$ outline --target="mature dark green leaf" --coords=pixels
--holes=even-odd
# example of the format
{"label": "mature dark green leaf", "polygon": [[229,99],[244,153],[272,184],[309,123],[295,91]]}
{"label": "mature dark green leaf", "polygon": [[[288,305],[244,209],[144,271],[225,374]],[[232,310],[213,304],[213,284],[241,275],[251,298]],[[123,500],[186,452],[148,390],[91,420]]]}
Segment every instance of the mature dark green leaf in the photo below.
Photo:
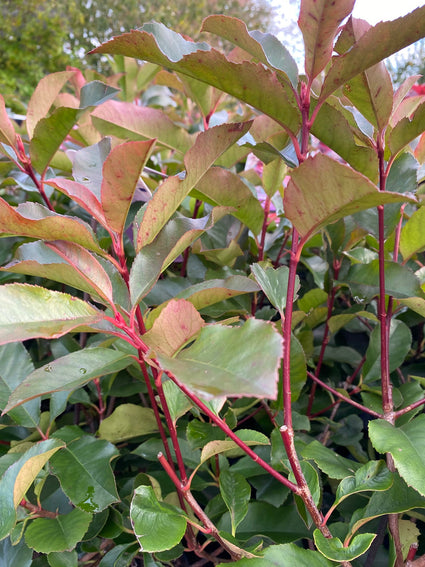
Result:
{"label": "mature dark green leaf", "polygon": [[117,372],[130,365],[133,361],[131,356],[120,351],[101,347],[94,347],[74,352],[53,361],[37,369],[29,375],[10,396],[8,405],[4,411],[6,412],[28,400],[53,392],[73,390],[82,386],[97,377]]}
{"label": "mature dark green leaf", "polygon": [[282,352],[282,338],[269,323],[250,318],[243,326],[233,328],[217,324],[203,327],[198,338],[193,345],[182,351],[173,359],[160,355],[158,359],[163,367],[171,372],[183,383],[203,398],[208,399],[219,396],[249,396],[277,398],[277,374]]}
{"label": "mature dark green leaf", "polygon": [[[304,549],[295,544],[284,544],[280,545],[270,545],[265,551],[263,556],[258,558],[241,559],[233,563],[238,567],[292,567],[296,566],[323,567],[332,567],[334,564],[315,551]],[[228,563],[221,563],[216,567],[227,567]]]}
{"label": "mature dark green leaf", "polygon": [[391,453],[397,470],[405,481],[422,495],[425,496],[425,482],[423,472],[425,464],[425,439],[423,433],[425,425],[425,415],[422,414],[416,417],[411,421],[399,427],[395,427],[385,420],[374,420],[369,423],[369,430],[370,438],[375,449],[381,453]]}
{"label": "mature dark green leaf", "polygon": [[333,450],[326,447],[317,441],[312,441],[311,443],[302,449],[301,454],[306,459],[313,460],[321,470],[331,478],[342,479],[356,472],[361,466],[361,464],[355,461],[347,459],[339,455]]}
{"label": "mature dark green leaf", "polygon": [[110,461],[118,456],[118,450],[108,442],[88,436],[83,436],[78,439],[67,444],[65,448],[55,454],[50,460],[50,464],[52,471],[58,478],[65,493],[74,505],[87,512],[99,512],[119,500],[116,489],[114,476],[110,466]]}
{"label": "mature dark green leaf", "polygon": [[75,549],[71,551],[55,552],[49,553],[47,558],[50,567],[78,567],[78,555]]}
{"label": "mature dark green leaf", "polygon": [[[271,268],[263,269],[259,263],[251,265],[251,270],[256,280],[274,307],[283,315],[286,306],[289,269],[287,266],[282,266],[277,269]],[[299,276],[296,276],[294,295],[291,301],[295,301],[298,298],[297,293],[300,286]]]}
{"label": "mature dark green leaf", "polygon": [[251,495],[251,487],[241,474],[232,472],[227,470],[221,470],[219,480],[220,492],[225,503],[230,513],[233,538],[235,535],[236,529],[246,515],[248,510],[248,505]]}
{"label": "mature dark green leaf", "polygon": [[102,321],[103,317],[102,313],[87,303],[79,299],[63,293],[46,289],[36,286],[15,283],[0,286],[0,302],[3,307],[0,314],[0,340],[1,344],[37,337],[50,338],[57,338],[72,330],[77,329],[89,331],[93,329],[98,322]]}
{"label": "mature dark green leaf", "polygon": [[166,550],[171,548],[178,544],[184,535],[186,529],[187,521],[182,510],[158,500],[152,488],[145,486],[140,486],[135,490],[130,509],[130,516],[134,532],[140,544],[142,550],[148,552],[157,552]]}
{"label": "mature dark green leaf", "polygon": [[393,476],[386,466],[385,461],[371,461],[357,470],[354,476],[350,476],[343,479],[339,485],[336,493],[335,502],[332,507],[338,506],[344,499],[353,494],[366,491],[384,491],[390,488],[393,483]]}
{"label": "mature dark green leaf", "polygon": [[91,520],[91,515],[77,508],[68,514],[56,516],[58,518],[39,518],[34,520],[27,528],[25,534],[25,541],[27,545],[36,551],[42,553],[60,552],[74,549],[77,544],[81,540],[89,525]]}
{"label": "mature dark green leaf", "polygon": [[50,457],[65,444],[61,441],[53,439],[49,439],[32,445],[23,455],[10,466],[7,469],[0,480],[0,540],[6,537],[15,525],[16,517],[16,509],[27,491],[35,479]]}

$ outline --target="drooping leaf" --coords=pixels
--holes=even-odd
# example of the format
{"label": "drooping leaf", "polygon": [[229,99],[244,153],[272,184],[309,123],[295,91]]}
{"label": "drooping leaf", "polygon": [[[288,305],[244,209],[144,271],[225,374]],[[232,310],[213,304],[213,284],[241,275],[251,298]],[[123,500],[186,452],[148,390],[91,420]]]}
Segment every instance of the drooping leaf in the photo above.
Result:
{"label": "drooping leaf", "polygon": [[[292,86],[284,84],[268,69],[261,63],[253,63],[245,61],[241,64],[232,62],[216,50],[211,50],[207,44],[199,44],[184,40],[160,24],[153,23],[145,26],[140,30],[135,30],[117,37],[92,51],[98,53],[122,54],[158,64],[207,83],[243,101],[286,126],[293,132],[297,132],[300,124],[300,116]],[[178,50],[173,49],[177,41],[180,45]]]}
{"label": "drooping leaf", "polygon": [[138,231],[136,246],[137,251],[151,243],[196,184],[222,153],[246,133],[251,125],[251,121],[246,123],[238,123],[226,124],[212,128],[199,134],[194,144],[185,155],[184,162],[186,173],[182,180],[178,176],[170,177],[159,186],[151,200],[149,201]]}
{"label": "drooping leaf", "polygon": [[170,380],[166,380],[163,384],[163,389],[170,415],[173,422],[176,423],[178,419],[190,410],[192,406],[192,403],[182,391]]}
{"label": "drooping leaf", "polygon": [[51,115],[46,118],[42,118],[36,125],[30,144],[30,150],[31,162],[35,169],[40,173],[44,172],[55,154],[76,122],[78,110],[73,108],[59,107]]}
{"label": "drooping leaf", "polygon": [[144,342],[155,351],[165,355],[171,357],[196,336],[201,330],[204,325],[204,321],[191,303],[183,299],[171,300],[161,312],[159,316],[154,322],[152,327],[143,337]]}
{"label": "drooping leaf", "polygon": [[360,73],[400,50],[425,36],[425,28],[417,23],[424,21],[425,7],[420,7],[405,16],[392,21],[381,22],[367,31],[347,53],[333,58],[332,64],[323,84],[319,100],[324,100],[339,87]]}
{"label": "drooping leaf", "polygon": [[318,154],[308,159],[293,171],[284,196],[284,205],[286,214],[303,238],[306,239],[325,226],[343,217],[381,204],[411,201],[410,197],[394,192],[381,192],[363,175],[323,154]]}
{"label": "drooping leaf", "polygon": [[344,545],[342,541],[338,538],[326,538],[317,528],[313,534],[316,547],[324,556],[333,561],[342,562],[351,561],[365,553],[369,548],[376,536],[376,534],[366,533],[360,534],[354,537],[348,546]]}
{"label": "drooping leaf", "polygon": [[[0,357],[1,361],[0,378],[0,410],[4,409],[11,393],[34,368],[34,366],[28,352],[22,343],[17,342],[0,346]],[[40,415],[40,405],[38,399],[25,404],[21,407],[9,412],[9,417],[18,424],[24,427],[35,427],[39,425]]]}
{"label": "drooping leaf", "polygon": [[106,508],[111,504],[119,500],[115,484],[114,476],[109,463],[119,454],[117,448],[105,441],[85,435],[74,441],[67,443],[66,447],[56,453],[50,460],[50,466],[52,471],[59,479],[62,489],[74,505],[87,512],[97,513]]}
{"label": "drooping leaf", "polygon": [[351,12],[354,6],[354,0],[346,0],[330,3],[326,0],[302,0],[298,23],[303,35],[305,47],[305,67],[306,73],[311,80],[315,78],[325,67],[331,59],[333,48],[334,39],[340,24]]}
{"label": "drooping leaf", "polygon": [[0,344],[25,340],[36,337],[49,338],[57,338],[74,329],[89,330],[103,319],[103,313],[87,303],[79,299],[63,293],[27,284],[14,283],[0,286],[0,302],[2,306],[0,313]]}
{"label": "drooping leaf", "polygon": [[78,508],[76,508],[69,513],[64,515],[59,515],[55,518],[37,518],[27,528],[25,534],[25,540],[26,544],[37,552],[44,553],[67,551],[74,549],[77,544],[81,540],[89,526],[92,516]]}
{"label": "drooping leaf", "polygon": [[157,432],[158,428],[154,413],[152,409],[143,407],[133,404],[120,404],[109,417],[105,418],[100,424],[99,429],[99,435],[101,439],[105,439],[113,443],[118,443],[132,438]]}
{"label": "drooping leaf", "polygon": [[282,338],[269,323],[250,318],[243,326],[231,328],[219,324],[203,327],[197,340],[188,348],[183,350],[174,358],[169,358],[162,355],[157,357],[163,367],[173,373],[181,382],[207,400],[219,396],[249,396],[275,398],[277,394],[277,372],[282,352]]}
{"label": "drooping leaf", "polygon": [[338,454],[333,450],[326,447],[317,441],[313,441],[301,450],[301,454],[306,459],[313,460],[321,470],[331,478],[342,479],[356,472],[361,466],[361,464],[345,458]]}
{"label": "drooping leaf", "polygon": [[40,471],[52,455],[59,449],[64,446],[63,442],[54,439],[50,439],[32,445],[24,454],[9,467],[0,479],[0,540],[5,538],[10,532],[14,526],[16,519],[16,509],[20,502]]}
{"label": "drooping leaf", "polygon": [[152,488],[147,486],[139,486],[134,493],[130,509],[130,517],[134,532],[140,544],[142,550],[150,553],[162,551],[170,549],[179,543],[184,535],[186,529],[187,521],[182,511],[175,507],[158,500]]}
{"label": "drooping leaf", "polygon": [[[288,283],[289,269],[287,266],[282,266],[277,269],[271,268],[263,269],[259,263],[251,265],[251,269],[257,282],[274,307],[283,315],[286,305],[287,296],[286,296]],[[300,286],[299,277],[296,275],[295,287],[293,301],[297,299],[297,293]]]}
{"label": "drooping leaf", "polygon": [[115,97],[120,90],[104,83],[98,80],[95,80],[83,85],[80,92],[80,108],[83,109],[93,106],[97,106],[102,104],[108,100]]}
{"label": "drooping leaf", "polygon": [[210,204],[216,206],[218,205],[235,208],[230,213],[246,225],[254,234],[258,234],[261,230],[264,213],[260,203],[254,196],[239,176],[227,169],[216,167],[211,167],[205,174],[197,184],[195,189],[191,192],[191,196],[201,199]]}
{"label": "drooping leaf", "polygon": [[278,76],[290,81],[293,87],[296,88],[298,80],[298,69],[296,63],[288,51],[274,35],[267,33],[263,33],[257,30],[248,32],[246,25],[239,19],[221,14],[208,16],[203,22],[201,31],[213,33],[235,44],[272,69],[278,71]]}
{"label": "drooping leaf", "polygon": [[251,487],[241,474],[232,472],[227,470],[220,471],[219,483],[221,495],[230,513],[233,537],[235,536],[236,528],[244,518],[248,510],[248,505],[251,495]]}
{"label": "drooping leaf", "polygon": [[191,147],[191,137],[185,130],[177,126],[165,113],[158,109],[135,105],[131,102],[113,101],[108,101],[94,110],[91,115],[94,124],[102,135],[113,135],[126,140],[156,139],[157,143],[180,153],[184,153]]}
{"label": "drooping leaf", "polygon": [[93,347],[74,352],[57,359],[35,370],[14,390],[4,411],[6,412],[28,400],[49,393],[60,391],[68,391],[76,389],[97,377],[117,372],[129,366],[133,361],[131,356],[120,351],[101,347]]}
{"label": "drooping leaf", "polygon": [[424,477],[422,473],[425,462],[425,440],[423,434],[423,429],[425,425],[425,416],[423,414],[416,417],[411,421],[402,425],[401,427],[396,427],[384,420],[374,420],[369,423],[369,432],[370,438],[375,449],[381,453],[389,452],[392,456],[396,467],[399,473],[407,483],[425,497],[425,484]]}
{"label": "drooping leaf", "polygon": [[[422,297],[422,293],[419,280],[411,270],[405,266],[391,261],[385,261],[385,293],[401,299],[417,296]],[[379,294],[379,260],[377,259],[365,264],[356,264],[352,265],[345,279],[350,286],[353,296],[363,299],[370,299]]]}
{"label": "drooping leaf", "polygon": [[357,470],[354,476],[345,477],[338,486],[333,507],[336,506],[346,498],[353,494],[366,491],[383,491],[389,489],[393,482],[393,476],[386,466],[385,462],[381,460],[379,461],[371,461]]}
{"label": "drooping leaf", "polygon": [[[297,566],[322,567],[332,567],[334,564],[318,553],[309,549],[304,549],[295,544],[290,544],[272,545],[267,547],[262,557],[248,559],[244,558],[234,562],[234,565],[238,567],[292,567]],[[227,563],[221,563],[216,567],[226,567]]]}
{"label": "drooping leaf", "polygon": [[140,141],[128,142],[115,147],[106,158],[103,167],[103,177],[101,189],[101,201],[106,220],[109,226],[118,234],[122,234],[129,209],[139,178],[145,164],[149,157],[154,145],[154,140],[149,141]]}
{"label": "drooping leaf", "polygon": [[88,249],[101,254],[105,254],[105,251],[100,247],[92,230],[85,222],[77,218],[58,214],[50,211],[41,205],[29,202],[23,203],[17,207],[11,207],[4,199],[0,198],[0,233],[4,236],[14,235],[19,236],[24,236],[36,239],[49,240],[63,240],[77,243]]}
{"label": "drooping leaf", "polygon": [[28,104],[26,119],[26,127],[30,138],[32,138],[37,123],[47,115],[54,101],[66,82],[73,77],[75,71],[65,71],[50,74],[41,79],[36,88]]}
{"label": "drooping leaf", "polygon": [[[398,368],[404,361],[411,347],[412,337],[410,329],[402,321],[393,319],[390,324],[389,335],[389,371],[392,372]],[[370,336],[370,340],[366,355],[366,360],[362,370],[363,372],[363,381],[368,382],[380,379],[381,375],[381,354],[380,329],[377,325],[373,330]]]}
{"label": "drooping leaf", "polygon": [[103,303],[113,303],[112,286],[110,279],[100,263],[95,256],[79,245],[62,241],[47,242],[37,241],[24,244],[18,248],[14,258],[10,263],[5,265],[1,270],[37,276],[61,282],[86,292],[94,296]]}

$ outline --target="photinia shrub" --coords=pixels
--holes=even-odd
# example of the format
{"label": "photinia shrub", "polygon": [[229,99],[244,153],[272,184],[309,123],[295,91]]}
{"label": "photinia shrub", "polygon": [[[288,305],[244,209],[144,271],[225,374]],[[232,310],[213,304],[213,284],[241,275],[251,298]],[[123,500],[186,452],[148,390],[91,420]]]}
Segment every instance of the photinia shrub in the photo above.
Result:
{"label": "photinia shrub", "polygon": [[350,17],[355,0],[334,2],[302,0],[299,21],[305,44],[305,74],[301,75],[293,58],[275,36],[248,30],[242,21],[222,15],[206,17],[202,29],[236,46],[228,54],[181,36],[161,24],[150,23],[101,45],[94,52],[113,56],[117,75],[90,80],[75,68],[44,77],[29,102],[24,124],[13,123],[0,98],[1,199],[0,346],[0,555],[3,566],[37,567],[201,565],[278,566],[417,566],[424,565],[425,487],[425,393],[424,332],[425,301],[423,180],[425,155],[425,95],[414,87],[418,77],[408,78],[395,92],[383,59],[425,36],[425,6],[395,21],[371,25]]}

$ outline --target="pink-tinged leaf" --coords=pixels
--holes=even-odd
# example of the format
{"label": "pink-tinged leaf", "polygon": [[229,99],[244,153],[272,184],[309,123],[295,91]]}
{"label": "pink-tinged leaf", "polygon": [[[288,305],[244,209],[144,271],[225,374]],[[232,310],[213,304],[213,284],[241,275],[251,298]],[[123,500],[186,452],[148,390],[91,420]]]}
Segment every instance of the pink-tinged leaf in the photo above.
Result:
{"label": "pink-tinged leaf", "polygon": [[91,114],[93,123],[102,135],[113,135],[126,140],[156,139],[159,144],[180,153],[185,153],[191,146],[191,136],[183,129],[175,125],[165,113],[158,109],[136,106],[132,103],[110,100],[95,109]]}
{"label": "pink-tinged leaf", "polygon": [[57,151],[76,122],[78,110],[71,108],[61,108],[56,109],[49,117],[40,119],[35,128],[30,143],[30,150],[31,162],[35,169],[41,174],[45,171],[54,155]]}
{"label": "pink-tinged leaf", "polygon": [[260,203],[239,176],[228,170],[212,166],[196,185],[196,189],[191,192],[191,195],[215,206],[219,205],[234,208],[231,214],[237,218],[253,231],[254,234],[258,234],[261,230],[263,222],[264,213]]}
{"label": "pink-tinged leaf", "polygon": [[298,23],[303,35],[305,46],[305,67],[306,73],[311,80],[315,78],[326,66],[331,58],[334,40],[340,24],[351,12],[354,6],[355,0],[340,0],[336,1],[322,0],[302,0],[301,5]]}
{"label": "pink-tinged leaf", "polygon": [[387,143],[392,155],[394,156],[404,148],[409,143],[422,133],[424,131],[425,119],[425,102],[422,102],[417,108],[411,116],[401,119],[389,133],[388,136]]}
{"label": "pink-tinged leaf", "polygon": [[412,75],[414,76],[407,77],[394,94],[393,101],[393,111],[390,123],[392,127],[399,121],[396,117],[398,110],[399,105],[403,102],[414,84],[421,78],[421,75]]}
{"label": "pink-tinged leaf", "polygon": [[145,343],[154,351],[169,357],[173,357],[176,353],[197,335],[205,324],[198,312],[191,303],[183,299],[173,300],[168,303],[154,323],[152,327],[143,337]]}
{"label": "pink-tinged leaf", "polygon": [[24,203],[15,208],[10,206],[4,199],[0,198],[0,234],[22,236],[45,240],[63,240],[77,243],[86,248],[105,256],[105,251],[99,246],[91,228],[86,223],[79,219],[51,212],[46,208],[36,203]]}
{"label": "pink-tinged leaf", "polygon": [[175,375],[177,379],[198,395],[207,400],[217,397],[225,396],[240,397],[244,396],[275,399],[277,394],[278,371],[282,354],[283,339],[271,323],[250,318],[241,327],[229,327],[217,324],[204,326],[201,330],[198,338],[190,347],[181,351],[173,359],[162,354],[157,357],[162,367]]}
{"label": "pink-tinged leaf", "polygon": [[305,241],[314,233],[339,219],[356,212],[387,203],[416,202],[404,194],[392,192],[381,192],[363,175],[323,154],[319,154],[308,159],[293,172],[284,196],[284,206],[286,214]]}
{"label": "pink-tinged leaf", "polygon": [[347,53],[333,58],[331,66],[323,84],[320,96],[320,101],[324,100],[339,87],[360,73],[407,46],[425,37],[425,5],[404,16],[393,21],[381,22],[367,31]]}
{"label": "pink-tinged leaf", "polygon": [[81,183],[63,178],[50,178],[44,182],[53,187],[73,200],[84,209],[100,223],[103,227],[109,228],[100,202],[91,190]]}
{"label": "pink-tinged leaf", "polygon": [[84,301],[66,294],[32,285],[14,283],[0,286],[0,303],[2,307],[0,311],[0,344],[26,340],[32,338],[57,338],[73,330],[86,331],[91,331],[95,325],[103,319],[103,312],[96,309]]}
{"label": "pink-tinged leaf", "polygon": [[16,273],[21,273],[45,278],[63,283],[92,295],[98,301],[108,304],[112,304],[112,285],[108,276],[96,257],[80,246],[72,243],[61,241],[47,242],[37,241],[21,245],[17,250],[14,259],[0,270]]}
{"label": "pink-tinged leaf", "polygon": [[4,99],[0,94],[0,142],[8,145],[15,148],[16,142],[16,135],[14,127],[12,122],[7,114],[4,101]]}
{"label": "pink-tinged leaf", "polygon": [[222,154],[249,130],[252,122],[234,123],[221,125],[200,133],[191,149],[185,155],[184,162],[186,174],[183,180],[178,176],[170,177],[160,185],[149,202],[140,225],[136,243],[136,250],[140,251],[142,247],[151,243],[186,197],[206,172]]}
{"label": "pink-tinged leaf", "polygon": [[74,71],[63,71],[48,75],[39,82],[28,104],[26,123],[27,131],[31,139],[38,122],[47,115],[55,99],[67,81],[69,81],[74,75]]}
{"label": "pink-tinged leaf", "polygon": [[155,143],[155,139],[148,141],[140,141],[128,142],[115,147],[107,157],[103,166],[103,177],[101,189],[101,200],[106,220],[110,228],[120,235],[123,232],[127,216],[135,190],[144,166],[149,157]]}
{"label": "pink-tinged leaf", "polygon": [[[343,93],[363,115],[372,124],[380,131],[384,130],[388,124],[389,119],[392,112],[393,104],[393,89],[390,75],[383,62],[380,62],[357,76],[343,86]],[[346,53],[372,26],[364,20],[350,18],[339,37],[335,50],[339,53]]]}
{"label": "pink-tinged leaf", "polygon": [[[425,101],[425,97],[423,96],[409,96],[405,98],[398,104],[397,109],[393,112],[390,121],[390,125],[392,129],[404,118],[411,118],[414,113],[419,106]],[[386,131],[386,138],[388,139],[392,130],[389,127]]]}
{"label": "pink-tinged leaf", "polygon": [[[101,53],[120,54],[152,62],[167,68],[197,79],[217,88],[243,101],[285,125],[295,134],[299,129],[301,118],[294,93],[291,86],[282,83],[275,74],[262,64],[245,61],[241,63],[234,63],[221,54],[204,43],[198,44],[185,40],[161,24],[152,23],[145,27],[151,32],[135,30],[117,37],[93,50],[93,53]],[[175,50],[176,40],[175,35],[180,40],[176,43],[183,44],[183,49]],[[167,31],[170,35],[172,49],[167,49]],[[174,49],[175,53],[166,53]]]}
{"label": "pink-tinged leaf", "polygon": [[289,81],[295,89],[298,81],[298,70],[295,61],[287,50],[274,35],[261,33],[257,30],[249,32],[245,23],[237,18],[222,15],[216,15],[208,16],[203,22],[201,31],[213,33],[231,42],[241,48],[263,64],[277,71],[278,76],[287,82]]}

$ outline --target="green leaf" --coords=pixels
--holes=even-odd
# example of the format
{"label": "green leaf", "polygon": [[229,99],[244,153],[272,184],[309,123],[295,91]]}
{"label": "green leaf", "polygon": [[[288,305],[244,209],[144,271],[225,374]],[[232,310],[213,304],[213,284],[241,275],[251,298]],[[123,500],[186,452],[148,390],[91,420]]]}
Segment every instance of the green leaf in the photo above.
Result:
{"label": "green leaf", "polygon": [[408,484],[424,496],[425,494],[425,481],[423,473],[423,469],[425,465],[425,439],[423,433],[425,422],[425,415],[422,414],[416,417],[411,421],[399,427],[395,427],[385,420],[374,420],[369,423],[369,432],[370,438],[375,449],[381,453],[391,453],[396,467],[399,473]]}
{"label": "green leaf", "polygon": [[72,162],[72,173],[75,181],[83,185],[90,190],[99,202],[101,198],[101,189],[103,178],[103,167],[108,155],[111,151],[111,139],[107,137],[101,140],[97,143],[87,147],[82,148],[77,151],[71,150],[67,150],[67,155]]}
{"label": "green leaf", "polygon": [[101,188],[101,202],[107,223],[112,230],[121,235],[124,229],[127,216],[133,196],[141,174],[153,148],[155,141],[140,141],[128,142],[115,147],[109,154],[106,159],[103,166],[103,178]]}
{"label": "green leaf", "polygon": [[425,112],[425,103],[421,103],[418,107],[411,115],[400,120],[388,134],[388,146],[393,156],[403,149],[408,144],[423,132],[424,128]]}
{"label": "green leaf", "polygon": [[257,60],[278,72],[278,76],[290,81],[293,87],[296,88],[298,81],[298,69],[296,63],[288,51],[274,35],[267,33],[263,33],[258,30],[248,31],[245,23],[237,18],[226,16],[222,14],[216,15],[208,16],[203,22],[201,31],[213,33],[224,39],[230,41],[250,54]]}
{"label": "green leaf", "polygon": [[333,561],[342,562],[351,561],[365,553],[369,548],[376,536],[376,534],[365,533],[355,536],[347,547],[339,538],[326,538],[317,528],[313,534],[316,547],[324,556]]}
{"label": "green leaf", "polygon": [[49,117],[41,119],[36,126],[30,144],[30,149],[31,163],[38,172],[43,174],[53,157],[77,120],[78,109],[61,107],[55,110]]}
{"label": "green leaf", "polygon": [[191,196],[198,198],[214,206],[220,205],[235,208],[229,212],[241,221],[257,235],[261,230],[264,214],[260,203],[239,176],[229,170],[218,167],[212,167],[203,176],[197,184],[195,189],[191,191]]}
{"label": "green leaf", "polygon": [[229,211],[219,207],[213,210],[210,215],[197,219],[191,219],[178,214],[165,225],[152,243],[145,246],[139,251],[133,263],[130,273],[130,291],[133,304],[135,307],[140,301],[152,288],[163,271],[195,240],[211,227]]}
{"label": "green leaf", "polygon": [[[192,403],[182,391],[170,380],[166,380],[163,384],[163,389],[170,415],[173,422],[175,424],[179,418],[189,411],[192,407]],[[189,424],[194,422],[190,421]]]}
{"label": "green leaf", "polygon": [[219,396],[246,396],[265,397],[273,399],[277,396],[277,377],[282,351],[282,338],[268,322],[250,319],[240,327],[227,327],[219,324],[203,327],[198,338],[193,345],[182,351],[173,359],[158,354],[158,359],[162,366],[173,373],[180,381],[203,398],[208,399]]}
{"label": "green leaf", "polygon": [[97,106],[116,96],[121,90],[104,83],[98,80],[95,80],[83,85],[80,92],[80,108],[83,109],[93,106]]}
{"label": "green leaf", "polygon": [[[389,371],[392,372],[401,366],[410,350],[412,341],[412,335],[410,329],[402,321],[393,319],[390,324],[389,335]],[[370,382],[380,379],[381,375],[381,339],[379,325],[373,329],[370,336],[370,340],[366,355],[365,363],[362,370],[364,382]]]}
{"label": "green leaf", "polygon": [[[202,464],[213,456],[218,454],[225,453],[230,459],[244,454],[242,449],[232,440],[219,440],[210,441],[203,447],[201,455],[200,464]],[[262,445],[269,445],[270,443],[269,439],[263,434],[254,430],[247,430],[243,429],[236,432],[237,437],[243,441],[247,446]]]}
{"label": "green leaf", "polygon": [[47,75],[40,80],[28,104],[26,116],[26,127],[30,138],[32,138],[37,123],[47,115],[57,96],[67,81],[71,79],[75,73],[74,71],[64,71]]}
{"label": "green leaf", "polygon": [[230,513],[232,529],[232,536],[235,537],[235,532],[237,527],[247,514],[249,501],[251,496],[251,487],[241,474],[232,472],[227,470],[220,471],[219,481],[220,493]]}
{"label": "green leaf", "polygon": [[425,7],[420,7],[405,16],[392,21],[381,22],[367,31],[353,46],[347,53],[333,58],[331,66],[325,78],[319,100],[323,101],[333,92],[348,81],[360,73],[400,50],[425,36],[425,29],[417,23],[422,22],[425,15]]}
{"label": "green leaf", "polygon": [[84,248],[79,245],[58,240],[45,242],[39,241],[23,244],[18,248],[12,261],[4,266],[1,270],[37,276],[64,283],[77,289],[84,291],[93,296],[102,303],[113,304],[112,284],[102,265],[96,257]]}
{"label": "green leaf", "polygon": [[366,464],[357,470],[354,476],[350,476],[343,479],[339,485],[336,493],[335,502],[332,507],[335,507],[350,495],[366,491],[384,491],[391,487],[393,480],[393,476],[386,466],[385,462],[381,460],[379,461],[371,461]]}
{"label": "green leaf", "polygon": [[307,378],[307,365],[305,352],[301,344],[295,335],[291,334],[290,359],[290,370],[291,392],[291,399],[293,403],[298,400]]}
{"label": "green leaf", "polygon": [[[133,543],[128,543],[126,544],[119,544],[114,547],[105,554],[99,564],[99,567],[130,567],[133,562],[133,558],[138,554],[138,550],[137,546]],[[152,567],[159,564],[153,563],[145,563],[144,561],[144,566],[148,567],[148,566]]]}
{"label": "green leaf", "polygon": [[152,327],[143,337],[144,342],[155,351],[165,355],[171,357],[195,337],[201,330],[204,325],[204,321],[191,303],[183,299],[171,300],[161,312],[159,316],[154,322]]}
{"label": "green leaf", "polygon": [[16,509],[27,491],[35,479],[50,457],[59,449],[64,446],[63,442],[54,439],[50,439],[32,445],[20,458],[7,468],[0,480],[0,540],[6,537],[15,525],[16,517]]}
{"label": "green leaf", "polygon": [[15,148],[16,142],[16,135],[15,130],[13,124],[8,115],[6,111],[5,102],[3,96],[0,95],[0,142],[8,145]]}
{"label": "green leaf", "polygon": [[179,154],[186,152],[192,144],[191,137],[186,130],[175,124],[165,113],[158,109],[134,105],[133,102],[109,101],[96,108],[91,114],[93,124],[102,135],[113,135],[125,140],[156,139],[158,144],[175,151]]}
{"label": "green leaf", "polygon": [[66,216],[51,212],[45,207],[37,203],[27,202],[22,204],[15,208],[10,206],[4,199],[0,198],[0,233],[4,236],[14,235],[19,236],[24,236],[36,239],[49,240],[63,240],[73,242],[79,244],[88,249],[104,255],[105,251],[100,247],[92,230],[85,222],[75,217]]}
{"label": "green leaf", "polygon": [[[26,377],[30,372],[34,370],[34,366],[28,352],[22,343],[17,342],[0,346],[0,357],[1,361],[0,378],[0,410],[4,409],[11,393]],[[40,404],[38,399],[25,404],[21,407],[9,412],[9,417],[19,425],[26,427],[35,427],[39,424],[40,418]]]}
{"label": "green leaf", "polygon": [[49,553],[47,558],[49,563],[50,567],[78,567],[78,555],[75,549],[69,552],[67,551],[59,552],[55,552]]}
{"label": "green leaf", "polygon": [[305,70],[310,80],[314,79],[325,67],[331,59],[333,48],[334,39],[340,24],[351,12],[354,6],[354,0],[344,0],[330,3],[326,0],[303,0],[300,11],[298,23],[303,35],[305,47]]}
{"label": "green leaf", "polygon": [[187,521],[180,509],[160,501],[156,497],[152,487],[140,486],[135,491],[131,504],[130,511],[131,522],[136,536],[141,546],[141,550],[152,553],[170,549],[179,543],[184,535],[186,529]]}
{"label": "green leaf", "polygon": [[32,550],[25,545],[24,540],[12,545],[10,538],[7,538],[0,541],[0,564],[4,567],[29,567],[33,564],[32,559],[33,554]]}
{"label": "green leaf", "polygon": [[92,516],[76,507],[70,514],[60,515],[56,518],[39,518],[34,520],[27,528],[25,534],[25,540],[27,545],[39,553],[46,553],[66,551],[71,551],[82,538],[90,523]]}
{"label": "green leaf", "polygon": [[[245,102],[286,126],[293,132],[297,132],[300,125],[300,113],[297,106],[294,92],[291,85],[279,81],[275,74],[261,63],[253,63],[246,61],[235,63],[229,60],[217,50],[202,50],[196,51],[198,44],[191,41],[185,41],[184,48],[187,54],[177,61],[174,53],[168,53],[169,49],[163,40],[164,25],[154,23],[137,30],[119,36],[95,49],[93,52],[100,53],[121,54],[152,62],[202,81],[219,89]],[[174,42],[174,35],[170,41]]]}
{"label": "green leaf", "polygon": [[[238,567],[292,567],[296,566],[323,567],[332,567],[333,563],[330,562],[316,551],[308,549],[304,549],[295,544],[283,544],[281,545],[272,545],[266,548],[263,556],[259,558],[252,558],[248,559],[244,558],[234,562],[234,565]],[[216,567],[227,567],[228,563],[221,563]]]}
{"label": "green leaf", "polygon": [[[274,307],[283,315],[286,305],[289,270],[288,266],[282,266],[277,269],[271,268],[263,269],[259,263],[251,265],[251,270],[256,280]],[[297,295],[300,285],[299,277],[296,276],[293,302],[297,299]]]}
{"label": "green leaf", "polygon": [[405,261],[406,260],[416,253],[417,253],[425,249],[425,235],[423,229],[425,221],[425,207],[423,206],[418,208],[418,210],[414,212],[403,227],[401,232],[400,241],[400,250]]}
{"label": "green leaf", "polygon": [[6,412],[28,400],[53,392],[75,390],[97,377],[117,372],[129,366],[133,361],[131,356],[120,351],[101,347],[93,347],[74,352],[53,361],[37,369],[26,378],[11,395],[7,406],[4,411]]}
{"label": "green leaf", "polygon": [[[407,267],[391,261],[385,261],[385,290],[386,294],[402,299],[414,296],[422,296],[420,282],[416,275]],[[362,299],[369,300],[378,295],[380,291],[379,282],[379,260],[377,259],[365,264],[356,264],[352,265],[346,277],[346,281],[349,285],[353,296]]]}
{"label": "green leaf", "polygon": [[137,251],[152,242],[186,197],[206,172],[222,154],[249,130],[252,122],[225,124],[211,128],[198,134],[195,143],[184,156],[185,175],[183,179],[178,176],[170,177],[160,185],[148,203],[139,227],[136,244]]}
{"label": "green leaf", "polygon": [[63,293],[31,285],[14,283],[0,286],[0,302],[3,308],[0,313],[0,340],[1,344],[38,337],[47,338],[57,338],[75,329],[88,331],[94,325],[103,319],[103,313],[99,311],[84,301]]}
{"label": "green leaf", "polygon": [[67,444],[65,448],[55,454],[50,460],[50,466],[52,471],[58,478],[65,493],[74,505],[87,512],[100,512],[111,504],[119,500],[116,489],[114,476],[110,466],[110,461],[118,456],[118,450],[108,442],[88,436],[83,436],[78,439]]}
{"label": "green leaf", "polygon": [[118,443],[136,437],[143,435],[147,435],[158,431],[158,427],[153,410],[149,408],[142,407],[134,404],[120,404],[111,415],[101,422],[99,428],[99,435],[101,439],[105,439],[113,443]]}
{"label": "green leaf", "polygon": [[331,478],[342,479],[356,472],[361,466],[361,464],[338,455],[335,451],[326,447],[317,441],[313,441],[302,449],[301,454],[306,459],[313,460],[321,470]]}
{"label": "green leaf", "polygon": [[284,205],[286,214],[305,241],[312,235],[327,225],[343,217],[369,208],[388,203],[412,201],[411,197],[393,192],[381,192],[363,175],[325,155],[320,153],[306,160],[293,172],[284,196]]}

